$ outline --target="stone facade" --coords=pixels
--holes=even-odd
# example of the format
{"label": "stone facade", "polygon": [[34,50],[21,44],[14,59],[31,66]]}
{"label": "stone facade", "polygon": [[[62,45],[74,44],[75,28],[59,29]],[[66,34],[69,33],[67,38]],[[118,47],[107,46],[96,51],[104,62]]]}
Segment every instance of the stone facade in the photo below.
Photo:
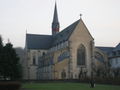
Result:
{"label": "stone facade", "polygon": [[24,69],[26,70],[24,77],[24,79],[37,79],[37,75],[38,61],[39,57],[41,57],[45,52],[46,54],[46,50],[35,50],[31,49],[33,50],[29,49],[26,49],[26,53],[25,58],[26,56],[25,62],[26,60],[26,65]]}
{"label": "stone facade", "polygon": [[[81,68],[83,68],[83,72],[86,72],[87,70],[87,76],[90,77],[91,75],[91,63],[93,59],[92,56],[93,55],[94,43],[93,45],[94,40],[90,34],[88,30],[82,20],[81,20],[77,26],[76,27],[76,28],[72,34],[69,40],[71,43],[70,42],[71,46],[70,44],[71,50],[71,54],[72,58],[71,56],[72,64],[73,64],[72,67],[72,71],[74,74],[73,73],[73,78],[78,78],[79,76],[79,75]],[[77,63],[77,56],[76,58],[77,54],[77,50],[81,44],[85,47],[86,51],[86,58],[85,65],[81,66],[79,66],[75,63]]]}
{"label": "stone facade", "polygon": [[30,34],[26,34],[26,46],[25,51],[26,51],[25,55],[26,59],[25,58],[26,65],[24,69],[26,70],[26,74],[24,74],[25,78],[23,79],[32,79],[36,80],[45,79],[79,79],[84,77],[88,77],[90,78],[94,69],[100,67],[108,67],[108,54],[106,53],[102,50],[101,49],[94,46],[94,39],[88,30],[86,26],[81,18],[77,21],[72,24],[60,32],[58,32],[59,26],[58,28],[59,25],[57,13],[57,8],[55,4],[55,10],[54,12],[55,14],[52,25],[54,28],[52,26],[52,31],[54,30],[54,34],[52,35],[40,35]]}
{"label": "stone facade", "polygon": [[111,52],[109,55],[109,60],[111,67],[111,69],[115,69],[120,68],[120,42]]}
{"label": "stone facade", "polygon": [[[82,20],[81,18],[75,29],[72,33],[68,40],[59,44],[58,45],[47,50],[30,50],[32,49],[27,50],[28,72],[28,78],[31,79],[76,79],[80,78],[80,72],[87,74],[84,76],[90,77],[91,75],[91,63],[94,58],[93,59],[94,52],[93,54],[94,48],[94,40],[90,34],[88,30]],[[85,65],[77,65],[77,51],[80,45],[83,45],[85,48]],[[34,60],[35,58],[35,62]],[[82,68],[82,72],[81,70]]]}

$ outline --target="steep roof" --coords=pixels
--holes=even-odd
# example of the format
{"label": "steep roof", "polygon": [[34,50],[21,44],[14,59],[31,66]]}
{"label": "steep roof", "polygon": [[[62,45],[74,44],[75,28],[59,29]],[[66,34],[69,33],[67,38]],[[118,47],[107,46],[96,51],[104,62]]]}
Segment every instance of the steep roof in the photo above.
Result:
{"label": "steep roof", "polygon": [[49,48],[58,44],[62,42],[67,41],[72,33],[75,29],[80,20],[77,20],[77,21],[70,25],[66,28],[57,34],[53,35],[44,35],[30,34],[26,34],[26,40],[27,48],[30,49],[49,49]]}
{"label": "steep roof", "polygon": [[57,6],[56,2],[55,5],[54,12],[53,21],[54,23],[58,23],[59,22],[58,19]]}
{"label": "steep roof", "polygon": [[26,44],[28,49],[49,49],[49,48],[58,44],[62,42],[67,41],[72,33],[79,22],[81,20],[77,20],[77,21],[70,25],[66,28],[57,34],[53,35],[44,35],[30,34],[26,34]]}
{"label": "steep roof", "polygon": [[54,40],[52,46],[53,44],[53,46],[65,41],[67,41],[72,33],[76,27],[80,20],[77,20],[77,21],[70,25],[66,28],[62,30],[62,31],[55,35],[53,37]]}
{"label": "steep roof", "polygon": [[46,49],[50,48],[52,43],[51,44],[52,40],[52,36],[50,35],[42,35],[30,34],[26,34],[26,40],[27,48],[30,49]]}
{"label": "steep roof", "polygon": [[55,4],[54,13],[52,25],[52,35],[54,35],[58,33],[59,31],[59,27],[60,25],[58,19],[57,6],[56,2]]}

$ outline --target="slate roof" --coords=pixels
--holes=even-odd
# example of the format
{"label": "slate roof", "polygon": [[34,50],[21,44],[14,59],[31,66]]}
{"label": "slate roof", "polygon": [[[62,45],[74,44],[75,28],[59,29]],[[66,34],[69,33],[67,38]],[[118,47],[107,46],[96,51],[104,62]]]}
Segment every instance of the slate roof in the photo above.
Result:
{"label": "slate roof", "polygon": [[108,54],[109,58],[110,57],[116,56],[112,53],[120,50],[120,43],[115,47],[95,47],[103,51],[107,54]]}
{"label": "slate roof", "polygon": [[47,49],[51,47],[52,37],[51,35],[42,35],[30,34],[26,34],[26,40],[27,48],[30,49]]}
{"label": "slate roof", "polygon": [[111,53],[112,51],[116,51],[120,50],[120,43],[115,47],[95,47],[107,53]]}
{"label": "slate roof", "polygon": [[115,47],[95,47],[105,52],[106,53],[111,53],[114,48]]}
{"label": "slate roof", "polygon": [[120,50],[120,42],[115,48],[113,51],[115,51]]}
{"label": "slate roof", "polygon": [[58,19],[57,6],[56,2],[55,4],[55,7],[54,12],[53,21],[54,23],[58,23],[59,22]]}
{"label": "slate roof", "polygon": [[53,36],[53,40],[54,38],[53,43],[52,45],[54,46],[62,42],[67,41],[72,33],[76,27],[80,20],[77,20],[77,21],[70,25],[66,28],[60,32]]}
{"label": "slate roof", "polygon": [[42,35],[30,34],[26,34],[26,40],[27,48],[30,49],[49,49],[49,48],[58,44],[62,42],[67,41],[72,33],[76,27],[80,20],[78,20],[72,24],[60,32],[55,35]]}

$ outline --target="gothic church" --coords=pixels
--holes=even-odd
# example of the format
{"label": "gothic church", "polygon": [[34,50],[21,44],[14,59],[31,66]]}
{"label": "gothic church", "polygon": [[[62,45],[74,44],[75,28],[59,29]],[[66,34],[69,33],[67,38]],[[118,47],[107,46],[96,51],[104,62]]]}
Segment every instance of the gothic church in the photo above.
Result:
{"label": "gothic church", "polygon": [[[55,4],[53,20],[52,25],[52,35],[48,35],[30,34],[26,33],[26,44],[25,48],[26,52],[25,55],[26,57],[25,62],[26,64],[24,68],[24,79],[68,79],[77,79],[81,77],[81,76],[86,77],[91,77],[91,75],[93,68],[98,65],[98,62],[94,57],[94,52],[98,52],[102,54],[100,55],[103,55],[104,60],[106,60],[105,56],[102,52],[101,50],[95,48],[94,43],[94,39],[91,35],[83,21],[82,18],[74,22],[70,25],[64,29],[60,32],[59,31],[60,24],[58,19],[57,6],[56,4]],[[100,65],[101,63],[101,62],[99,63]],[[97,63],[97,65],[94,64]]]}

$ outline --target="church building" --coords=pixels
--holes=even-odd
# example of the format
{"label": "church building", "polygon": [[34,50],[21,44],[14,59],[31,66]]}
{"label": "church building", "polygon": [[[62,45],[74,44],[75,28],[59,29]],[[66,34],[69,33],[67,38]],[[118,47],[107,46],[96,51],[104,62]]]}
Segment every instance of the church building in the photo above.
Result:
{"label": "church building", "polygon": [[[25,51],[26,49],[25,56],[26,56],[25,61],[26,61],[24,77],[26,79],[50,79],[78,79],[82,77],[91,77],[93,70],[100,62],[100,65],[102,61],[99,62],[99,60],[107,60],[106,55],[103,51],[98,48],[97,49],[94,45],[94,39],[90,33],[88,29],[81,18],[70,25],[68,26],[60,32],[59,33],[60,27],[60,23],[58,17],[57,9],[57,5],[55,4],[53,20],[52,25],[52,35],[48,35],[32,34],[26,34],[26,42]],[[99,59],[97,62],[96,59]],[[96,54],[96,58],[94,57]],[[103,62],[102,65],[104,64]]]}

